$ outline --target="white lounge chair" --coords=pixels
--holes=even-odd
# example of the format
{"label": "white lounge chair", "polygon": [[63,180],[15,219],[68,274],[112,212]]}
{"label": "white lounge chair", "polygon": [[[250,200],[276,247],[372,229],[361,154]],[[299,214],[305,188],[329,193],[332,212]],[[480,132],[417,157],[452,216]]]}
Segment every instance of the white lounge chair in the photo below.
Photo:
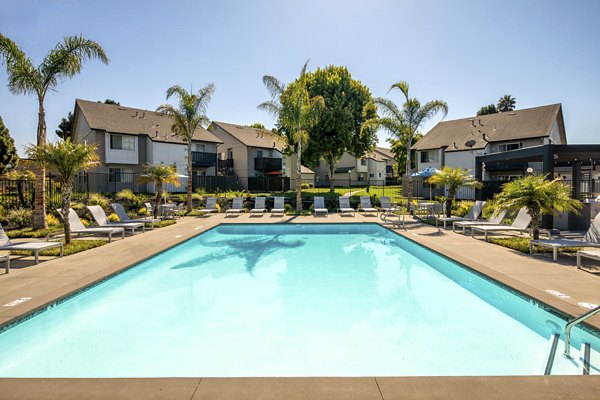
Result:
{"label": "white lounge chair", "polygon": [[274,197],[274,205],[272,209],[271,210],[271,215],[276,214],[280,214],[285,215],[285,198],[283,197]]}
{"label": "white lounge chair", "polygon": [[394,209],[393,204],[392,206],[391,200],[389,196],[382,196],[378,199],[380,199],[380,211],[384,213],[387,212],[393,211]]}
{"label": "white lounge chair", "polygon": [[265,197],[256,197],[254,200],[254,208],[251,209],[249,213],[250,217],[254,214],[263,214],[268,211],[267,210],[265,206],[266,201]]}
{"label": "white lounge chair", "polygon": [[356,210],[350,206],[350,198],[346,196],[342,196],[338,198],[339,202],[339,214],[341,215],[348,214],[352,214],[352,216],[356,216],[355,215]]}
{"label": "white lounge chair", "polygon": [[225,211],[226,215],[238,215],[242,212],[244,211],[243,208],[243,198],[241,197],[234,197],[232,203],[232,208],[229,209]]}
{"label": "white lounge chair", "polygon": [[583,240],[563,239],[545,239],[531,240],[529,245],[530,249],[530,254],[533,254],[536,246],[551,248],[553,251],[553,260],[557,262],[558,250],[562,248],[591,247],[600,247],[600,213],[590,222],[590,227],[584,236]]}
{"label": "white lounge chair", "polygon": [[363,213],[364,215],[367,214],[372,214],[374,213],[377,217],[378,213],[378,210],[372,206],[370,196],[360,196],[360,204],[358,208],[358,211]]}
{"label": "white lounge chair", "polygon": [[313,213],[315,217],[319,214],[323,214],[328,215],[328,211],[324,203],[324,198],[315,196],[313,200],[314,207],[313,212]]}
{"label": "white lounge chair", "polygon": [[471,235],[473,238],[476,232],[480,232],[484,233],[485,241],[487,241],[488,233],[493,232],[504,232],[502,231],[510,232],[508,231],[517,232],[529,232],[529,226],[531,222],[531,218],[527,212],[526,208],[519,209],[519,211],[515,219],[511,225],[477,225],[471,226]]}
{"label": "white lounge chair", "polygon": [[577,252],[577,269],[581,268],[581,258],[583,257],[592,259],[600,261],[600,250],[582,250]]}
{"label": "white lounge chair", "polygon": [[136,229],[142,229],[143,232],[145,232],[145,223],[121,222],[110,222],[106,214],[100,205],[92,205],[87,207],[88,211],[89,210],[97,224],[101,227],[118,227],[123,228],[130,231],[133,236]]}
{"label": "white lounge chair", "polygon": [[0,261],[5,261],[5,273],[8,274],[10,269],[10,256],[8,255],[0,255]]}
{"label": "white lounge chair", "polygon": [[121,222],[132,223],[138,223],[149,224],[150,229],[154,229],[154,223],[161,221],[157,218],[145,218],[131,219],[126,212],[123,206],[119,203],[112,203],[111,206],[119,218]]}
{"label": "white lounge chair", "polygon": [[[120,227],[95,227],[87,228],[81,221],[75,211],[71,208],[68,215],[70,227],[70,232],[79,236],[82,235],[92,235],[96,236],[107,235],[108,237],[108,241],[111,242],[113,234],[121,234],[122,238],[126,237],[124,228]],[[58,214],[62,216],[62,210],[56,210]]]}
{"label": "white lounge chair", "polygon": [[[60,248],[60,257],[63,257],[63,242],[19,242],[13,243],[7,235],[0,223],[0,250],[8,250],[31,251],[35,258],[35,264],[39,264],[39,252],[53,248]],[[0,256],[0,257],[6,257],[6,273],[9,273],[10,261],[7,256]]]}
{"label": "white lounge chair", "polygon": [[453,231],[456,232],[456,227],[462,227],[462,233],[466,235],[466,229],[472,226],[480,225],[501,225],[502,220],[506,217],[506,210],[496,210],[492,215],[488,221],[457,221],[453,223]]}
{"label": "white lounge chair", "polygon": [[213,197],[210,197],[206,199],[206,201],[205,208],[203,209],[198,210],[198,212],[202,215],[200,216],[208,215],[212,214],[214,212],[218,212],[217,208],[216,207],[217,199]]}
{"label": "white lounge chair", "polygon": [[452,223],[460,221],[476,221],[479,217],[485,203],[484,201],[479,201],[479,200],[474,203],[466,217],[461,217],[453,216],[449,217],[443,216],[439,217],[435,217],[436,221],[436,227],[441,222],[443,222],[443,227],[446,228],[448,222]]}
{"label": "white lounge chair", "polygon": [[[144,205],[146,209],[146,213],[147,217],[154,217],[154,208],[152,204],[147,202],[143,204]],[[157,214],[158,216],[158,211]]]}

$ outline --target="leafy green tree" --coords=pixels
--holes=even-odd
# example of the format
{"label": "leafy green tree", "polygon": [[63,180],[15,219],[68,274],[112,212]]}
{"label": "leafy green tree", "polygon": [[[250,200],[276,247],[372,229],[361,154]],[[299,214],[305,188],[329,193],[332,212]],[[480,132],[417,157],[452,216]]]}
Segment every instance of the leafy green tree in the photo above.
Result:
{"label": "leafy green tree", "polygon": [[485,115],[493,114],[498,113],[498,111],[495,104],[489,104],[489,105],[481,107],[479,111],[477,113],[478,116]]}
{"label": "leafy green tree", "polygon": [[59,122],[58,128],[55,132],[57,136],[63,140],[65,140],[72,137],[72,128],[74,116],[72,112],[69,112],[66,118],[64,117],[62,118],[60,124]]}
{"label": "leafy green tree", "polygon": [[71,236],[69,218],[68,218],[73,188],[74,179],[77,173],[81,171],[86,171],[96,166],[100,163],[100,159],[96,151],[96,147],[82,143],[76,142],[72,142],[70,138],[53,143],[49,143],[39,146],[35,146],[31,145],[26,148],[26,153],[35,163],[56,173],[60,184],[62,205],[61,213],[63,217],[65,241],[67,244],[71,242]]}
{"label": "leafy green tree", "polygon": [[253,123],[249,125],[249,127],[259,129],[266,130],[266,126],[265,128],[264,124],[260,123],[256,122],[258,123]]}
{"label": "leafy green tree", "polygon": [[120,106],[120,103],[112,99],[107,99],[102,103],[107,104],[108,104]]}
{"label": "leafy green tree", "polygon": [[432,176],[428,179],[428,183],[432,185],[437,185],[446,186],[448,190],[445,203],[446,216],[450,217],[451,215],[452,204],[458,190],[462,186],[468,186],[478,188],[482,187],[482,184],[474,179],[469,170],[464,170],[461,168],[453,168],[446,166],[438,173]]}
{"label": "leafy green tree", "polygon": [[158,210],[163,194],[164,185],[168,184],[172,184],[177,187],[181,184],[175,167],[171,165],[159,164],[154,165],[145,165],[143,174],[141,174],[138,180],[141,183],[151,183],[155,185],[156,189],[156,195],[154,208],[153,212],[154,218],[157,218]]}
{"label": "leafy green tree", "polygon": [[[8,128],[4,124],[1,117],[0,119],[0,175],[7,173],[10,169],[16,167],[18,162],[18,157],[13,138],[10,136]],[[8,167],[10,164],[11,168]]]}
{"label": "leafy green tree", "polygon": [[309,139],[308,145],[302,156],[307,165],[318,165],[320,160],[324,160],[328,167],[330,175],[330,191],[334,192],[334,172],[336,164],[345,152],[359,158],[372,151],[377,143],[376,129],[368,122],[377,118],[377,110],[369,89],[359,81],[354,80],[346,67],[336,66],[326,66],[306,75],[305,79],[308,93],[311,98],[318,96],[323,98],[325,106],[321,113],[318,123],[308,129]]}
{"label": "leafy green tree", "polygon": [[515,109],[516,103],[516,99],[510,95],[504,95],[498,100],[497,107],[498,112],[507,112],[512,111]]}
{"label": "leafy green tree", "polygon": [[179,85],[175,85],[169,88],[166,96],[167,100],[173,96],[176,96],[178,100],[178,105],[164,104],[158,107],[157,111],[172,117],[173,122],[171,128],[174,133],[183,139],[187,146],[187,211],[191,213],[193,196],[192,185],[192,142],[194,134],[198,128],[208,126],[210,121],[206,114],[208,105],[215,90],[214,84],[210,84],[200,89],[197,93],[188,92]]}
{"label": "leafy green tree", "polygon": [[296,208],[302,211],[302,198],[301,194],[302,184],[301,179],[302,151],[303,145],[306,146],[309,137],[308,130],[314,126],[318,121],[325,105],[322,97],[318,95],[311,97],[307,89],[306,81],[307,75],[306,71],[308,60],[302,68],[299,78],[287,87],[273,76],[263,76],[263,82],[271,94],[271,100],[261,103],[258,108],[266,111],[277,119],[278,130],[286,139],[287,146],[284,152],[297,155],[296,171],[297,175],[295,184],[296,200]]}
{"label": "leafy green tree", "polygon": [[583,206],[579,200],[571,198],[572,188],[560,179],[548,180],[547,175],[535,174],[519,178],[507,183],[502,186],[502,191],[495,196],[495,200],[499,208],[507,210],[515,210],[525,207],[532,220],[531,224],[532,228],[532,236],[535,240],[539,239],[539,220],[542,215],[552,215],[561,212],[578,212]]}
{"label": "leafy green tree", "polygon": [[[390,144],[390,149],[394,156],[394,160],[395,160],[397,164],[395,173],[399,176],[404,175],[406,170],[406,143],[402,140],[395,137],[389,137],[385,140]],[[411,146],[418,142],[423,136],[419,131],[413,137]],[[411,157],[411,168],[416,168],[416,159]]]}
{"label": "leafy green tree", "polygon": [[[97,43],[79,36],[69,36],[47,53],[42,62],[36,67],[31,59],[9,38],[0,33],[0,57],[5,64],[8,75],[8,88],[14,94],[36,94],[38,102],[37,146],[42,146],[46,145],[46,126],[44,102],[47,92],[55,89],[62,80],[73,77],[80,72],[85,61],[92,59],[98,59],[107,65],[109,61],[102,47]],[[42,167],[36,176],[35,187],[35,199],[33,224],[35,229],[47,228],[45,204],[45,171]]]}
{"label": "leafy green tree", "polygon": [[404,80],[391,85],[390,90],[398,90],[404,95],[405,101],[401,108],[396,105],[393,101],[383,98],[377,98],[375,101],[381,114],[380,118],[375,123],[386,130],[391,136],[404,142],[406,154],[405,161],[405,173],[403,177],[403,185],[406,189],[409,205],[412,199],[412,182],[411,177],[413,161],[411,157],[412,153],[410,149],[413,143],[415,136],[422,127],[424,123],[434,117],[438,112],[442,112],[444,117],[447,115],[448,109],[447,103],[441,100],[435,100],[422,104],[418,99],[409,97],[409,85]]}

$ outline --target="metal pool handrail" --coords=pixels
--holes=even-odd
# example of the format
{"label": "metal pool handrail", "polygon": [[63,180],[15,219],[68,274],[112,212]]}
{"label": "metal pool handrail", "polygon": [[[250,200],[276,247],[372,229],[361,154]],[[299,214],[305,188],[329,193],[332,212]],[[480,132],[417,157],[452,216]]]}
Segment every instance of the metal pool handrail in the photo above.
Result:
{"label": "metal pool handrail", "polygon": [[594,315],[600,311],[600,306],[599,306],[587,312],[567,323],[565,327],[565,347],[564,356],[568,358],[572,358],[570,354],[570,332],[572,327]]}

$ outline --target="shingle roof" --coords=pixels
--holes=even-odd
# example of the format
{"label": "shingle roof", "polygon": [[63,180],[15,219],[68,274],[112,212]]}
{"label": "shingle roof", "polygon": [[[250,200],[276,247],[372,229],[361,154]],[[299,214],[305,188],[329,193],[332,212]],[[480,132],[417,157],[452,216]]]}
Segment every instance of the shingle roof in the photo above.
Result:
{"label": "shingle roof", "polygon": [[[538,107],[513,111],[440,122],[434,127],[420,140],[411,147],[415,150],[425,150],[446,147],[446,152],[476,149],[481,149],[486,147],[487,142],[493,142],[541,137],[549,136],[554,121],[558,119],[559,129],[564,145],[566,141],[561,104],[553,104]],[[468,142],[473,146],[467,146]]]}
{"label": "shingle roof", "polygon": [[[76,102],[76,109],[79,108],[85,117],[91,129],[102,130],[113,133],[131,134],[138,135],[147,135],[154,141],[184,144],[183,140],[179,137],[173,134],[171,130],[172,123],[171,118],[163,114],[152,111],[134,108],[101,103],[77,99]],[[218,143],[223,143],[214,134],[203,128],[198,128],[193,137],[194,140]]]}
{"label": "shingle roof", "polygon": [[211,124],[217,125],[245,145],[250,147],[265,148],[269,149],[274,148],[281,152],[285,147],[286,145],[285,139],[271,131],[239,125],[215,121]]}
{"label": "shingle roof", "polygon": [[376,147],[373,152],[372,155],[373,158],[378,161],[386,161],[391,159],[392,161],[394,158],[394,156],[390,148]]}
{"label": "shingle roof", "polygon": [[309,168],[303,165],[301,165],[301,174],[315,174],[315,172]]}

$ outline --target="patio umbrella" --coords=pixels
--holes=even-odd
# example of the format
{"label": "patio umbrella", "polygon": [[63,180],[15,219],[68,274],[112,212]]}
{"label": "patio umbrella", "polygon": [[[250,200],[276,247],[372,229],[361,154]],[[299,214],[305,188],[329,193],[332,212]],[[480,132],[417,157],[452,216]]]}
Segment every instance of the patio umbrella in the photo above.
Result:
{"label": "patio umbrella", "polygon": [[[433,167],[428,167],[423,170],[412,174],[411,173],[411,177],[417,177],[428,178],[440,172],[442,172],[438,169]],[[432,198],[432,185],[429,184],[430,192],[430,201]]]}

